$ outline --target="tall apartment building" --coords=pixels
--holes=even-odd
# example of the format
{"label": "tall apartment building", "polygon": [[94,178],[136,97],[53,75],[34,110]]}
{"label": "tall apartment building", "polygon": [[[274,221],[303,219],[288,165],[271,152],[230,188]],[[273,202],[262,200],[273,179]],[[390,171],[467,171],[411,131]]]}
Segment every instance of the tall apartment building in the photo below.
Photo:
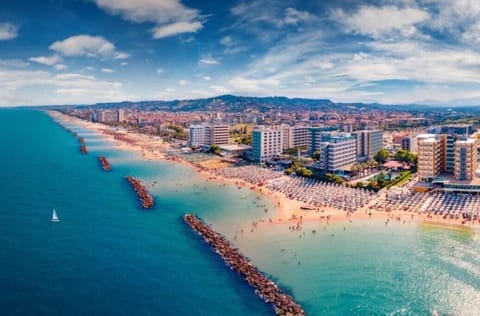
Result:
{"label": "tall apartment building", "polygon": [[444,159],[445,137],[439,137],[439,135],[431,134],[422,134],[417,136],[418,148],[418,163],[417,172],[420,179],[427,180],[437,176],[442,172],[443,167],[444,163]]}
{"label": "tall apartment building", "polygon": [[277,126],[275,127],[257,126],[252,132],[252,146],[250,155],[250,159],[254,161],[261,162],[265,162],[265,160],[271,159],[282,154],[283,150],[283,129]]}
{"label": "tall apartment building", "polygon": [[118,122],[124,122],[125,120],[125,110],[123,109],[118,109],[117,112],[117,116]]}
{"label": "tall apartment building", "polygon": [[102,110],[98,113],[97,118],[98,120],[103,123],[109,123],[118,122],[118,115],[117,111],[113,110]]}
{"label": "tall apartment building", "polygon": [[401,149],[406,150],[411,152],[416,153],[418,152],[417,145],[417,141],[416,143],[415,137],[411,136],[404,136],[400,141],[400,145]]}
{"label": "tall apartment building", "polygon": [[216,125],[191,125],[189,129],[189,142],[190,146],[198,147],[199,146],[221,145],[225,145],[229,144],[229,125]]}
{"label": "tall apartment building", "polygon": [[282,125],[283,135],[283,149],[286,150],[293,148],[304,147],[308,148],[310,144],[310,132],[308,127],[302,126],[294,126]]}
{"label": "tall apartment building", "polygon": [[190,146],[195,147],[199,147],[206,144],[206,126],[204,125],[191,125],[189,129],[189,142]]}
{"label": "tall apartment building", "polygon": [[343,167],[356,163],[356,138],[350,134],[346,133],[341,133],[329,132],[331,133],[313,134],[315,138],[312,142],[314,145],[313,150],[320,150],[320,161],[317,165],[322,169],[333,172],[342,168]]}
{"label": "tall apartment building", "polygon": [[477,151],[478,149],[478,142],[477,138],[469,138],[468,140],[464,140],[455,142],[454,155],[454,173],[455,179],[460,180],[473,180],[475,176],[478,165]]}
{"label": "tall apartment building", "polygon": [[225,145],[229,144],[229,126],[227,125],[221,125],[215,124],[217,125],[213,125],[207,126],[206,131],[206,139],[209,143],[209,145],[215,144],[218,145]]}
{"label": "tall apartment building", "polygon": [[382,147],[383,142],[382,137],[383,139],[383,132],[380,130],[360,130],[362,131],[357,131],[352,134],[356,137],[357,156],[361,158],[368,159],[372,159],[375,155]]}

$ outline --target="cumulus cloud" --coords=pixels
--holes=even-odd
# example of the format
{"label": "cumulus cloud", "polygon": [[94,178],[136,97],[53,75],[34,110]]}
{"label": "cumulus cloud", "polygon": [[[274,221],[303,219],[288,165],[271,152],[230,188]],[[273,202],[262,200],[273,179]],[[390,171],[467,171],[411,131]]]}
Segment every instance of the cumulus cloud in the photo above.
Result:
{"label": "cumulus cloud", "polygon": [[0,59],[0,68],[24,68],[29,66],[31,64],[22,60],[16,59]]}
{"label": "cumulus cloud", "polygon": [[158,73],[159,75],[164,73],[164,69],[162,68],[157,68],[156,71],[157,75]]}
{"label": "cumulus cloud", "polygon": [[211,79],[211,77],[209,76],[203,76],[203,79],[206,81],[210,81]]}
{"label": "cumulus cloud", "polygon": [[11,23],[0,23],[0,41],[3,40],[8,40],[16,38],[18,35],[18,26]]}
{"label": "cumulus cloud", "polygon": [[152,29],[153,37],[157,39],[167,37],[173,36],[184,33],[195,33],[203,27],[202,19],[199,11],[185,6],[178,0],[163,0],[159,1],[151,0],[138,0],[134,1],[128,0],[93,0],[98,6],[111,14],[120,15],[125,19],[137,23],[152,22],[157,25]]}
{"label": "cumulus cloud", "polygon": [[112,73],[115,71],[113,69],[107,68],[102,68],[101,71],[105,73]]}
{"label": "cumulus cloud", "polygon": [[30,61],[44,65],[51,66],[62,62],[62,58],[58,55],[54,55],[50,56],[43,56],[33,57],[29,58]]}
{"label": "cumulus cloud", "polygon": [[188,84],[188,81],[184,80],[180,80],[179,83],[179,85],[184,86]]}
{"label": "cumulus cloud", "polygon": [[104,38],[100,36],[80,35],[76,35],[61,41],[57,41],[49,46],[50,49],[64,56],[72,57],[73,56],[80,56],[105,59],[124,59],[129,57],[129,55],[116,49],[115,45]]}
{"label": "cumulus cloud", "polygon": [[414,8],[398,8],[394,6],[389,6],[379,7],[366,5],[360,7],[357,11],[351,14],[346,13],[341,9],[333,10],[331,18],[335,21],[339,21],[345,28],[347,32],[369,36],[376,39],[397,35],[408,36],[415,34],[416,30],[415,25],[430,19],[430,14],[426,11]]}
{"label": "cumulus cloud", "polygon": [[65,64],[57,64],[53,66],[55,70],[60,71],[65,69],[68,68]]}
{"label": "cumulus cloud", "polygon": [[177,22],[165,25],[157,26],[152,29],[154,39],[158,39],[173,36],[184,33],[195,33],[203,27],[202,23],[197,21],[191,22],[179,21],[181,22]]}

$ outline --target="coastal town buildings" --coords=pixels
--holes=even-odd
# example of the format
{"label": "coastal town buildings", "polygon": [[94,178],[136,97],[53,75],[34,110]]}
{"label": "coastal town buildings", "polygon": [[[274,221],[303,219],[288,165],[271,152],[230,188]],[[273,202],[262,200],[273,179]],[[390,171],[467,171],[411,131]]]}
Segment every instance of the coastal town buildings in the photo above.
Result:
{"label": "coastal town buildings", "polygon": [[316,167],[327,171],[334,172],[356,163],[356,138],[349,133],[329,132],[319,134],[315,134],[314,147],[313,149],[320,151],[320,160]]}
{"label": "coastal town buildings", "polygon": [[475,178],[476,172],[478,165],[477,150],[478,152],[478,140],[475,136],[475,138],[471,138],[455,142],[454,157],[454,173],[455,179],[460,180],[467,180],[471,181]]}
{"label": "coastal town buildings", "polygon": [[204,125],[191,125],[189,128],[189,145],[193,147],[199,147],[205,144],[206,144],[206,126]]}
{"label": "coastal town buildings", "polygon": [[216,145],[229,145],[229,126],[222,124],[213,124],[211,125],[191,125],[189,129],[189,142],[190,146],[194,147]]}
{"label": "coastal town buildings", "polygon": [[467,180],[470,181],[475,178],[478,165],[478,139],[476,134],[472,134],[474,130],[472,125],[447,125],[433,128],[429,131],[438,133],[421,134],[417,136],[418,152],[418,174],[421,180],[431,180],[442,173],[449,175],[453,175],[455,179],[463,181]]}
{"label": "coastal town buildings", "polygon": [[284,148],[283,143],[283,131],[282,127],[278,126],[256,126],[252,132],[252,141],[250,157],[252,161],[260,162],[264,162],[269,159],[271,159],[282,154]]}
{"label": "coastal town buildings", "polygon": [[298,148],[303,147],[308,149],[310,145],[310,134],[309,127],[305,126],[294,126],[282,125],[283,139],[283,149],[286,150],[293,148]]}
{"label": "coastal town buildings", "polygon": [[434,134],[422,134],[417,136],[418,148],[418,177],[423,180],[427,180],[436,177],[441,173],[443,164],[444,138],[438,137]]}
{"label": "coastal town buildings", "polygon": [[359,161],[365,161],[369,159],[373,159],[375,155],[382,147],[382,143],[383,131],[376,129],[378,130],[362,130],[351,133],[356,137],[356,144],[357,156]]}

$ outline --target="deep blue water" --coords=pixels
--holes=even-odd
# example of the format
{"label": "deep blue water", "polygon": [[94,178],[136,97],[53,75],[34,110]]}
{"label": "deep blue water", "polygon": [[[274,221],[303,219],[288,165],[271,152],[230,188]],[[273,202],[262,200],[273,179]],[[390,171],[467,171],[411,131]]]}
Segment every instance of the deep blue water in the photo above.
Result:
{"label": "deep blue water", "polygon": [[[86,156],[80,155],[78,141],[41,111],[26,110],[1,110],[0,115],[0,165],[2,169],[0,185],[0,304],[2,312],[11,315],[198,315],[267,315],[271,310],[236,275],[225,269],[222,263],[181,221],[181,215],[194,209],[207,219],[223,208],[231,197],[238,194],[234,188],[224,189],[226,195],[216,196],[213,189],[199,192],[193,187],[176,192],[174,188],[156,194],[157,206],[151,211],[140,210],[135,196],[123,177],[129,174],[145,179],[185,179],[185,170],[180,167],[156,163],[143,162],[130,153],[109,150],[104,142],[89,133],[84,133],[90,153]],[[114,168],[110,174],[100,170],[96,156],[106,153]],[[50,220],[53,207],[57,210],[61,222],[52,224]]]}
{"label": "deep blue water", "polygon": [[[246,230],[234,243],[262,270],[295,296],[310,315],[429,315],[435,310],[444,315],[480,315],[480,245],[474,231],[441,229],[427,226],[393,224],[387,227],[380,222],[358,222],[328,226],[317,223],[307,224],[305,237],[291,232],[283,225],[262,225],[252,234],[249,229],[249,222],[269,215],[256,205],[270,202],[245,189],[204,182],[189,168],[162,162],[145,161],[133,153],[117,150],[94,133],[71,125],[86,140],[89,154],[82,156],[76,139],[43,112],[31,110],[0,110],[0,164],[2,168],[0,182],[0,314],[19,315],[272,315],[272,309],[261,301],[241,279],[224,266],[220,259],[180,221],[184,213],[193,211],[229,238],[242,227]],[[141,210],[135,195],[123,177],[130,174],[156,186],[150,188],[156,199],[156,207],[150,211]],[[114,166],[111,173],[101,171],[96,156],[104,154]],[[52,208],[57,210],[61,222],[50,223]],[[311,229],[317,229],[317,234],[310,234]]]}

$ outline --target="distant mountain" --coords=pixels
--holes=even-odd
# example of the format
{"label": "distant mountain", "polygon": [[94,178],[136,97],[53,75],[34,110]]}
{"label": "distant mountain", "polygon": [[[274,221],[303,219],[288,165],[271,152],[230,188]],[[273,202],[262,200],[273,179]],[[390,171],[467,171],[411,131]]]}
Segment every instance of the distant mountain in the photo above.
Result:
{"label": "distant mountain", "polygon": [[93,105],[96,108],[107,108],[128,107],[143,110],[189,111],[210,111],[233,112],[245,112],[252,111],[265,112],[271,110],[317,110],[330,108],[336,104],[327,99],[308,99],[280,97],[251,97],[228,95],[221,96],[208,98],[184,100],[162,101],[149,101],[131,102],[109,103],[100,103]]}
{"label": "distant mountain", "polygon": [[110,103],[99,103],[92,105],[86,105],[76,106],[76,108],[91,108],[104,109],[126,107],[141,110],[186,111],[207,111],[230,112],[240,112],[244,113],[251,112],[265,112],[273,110],[286,111],[327,111],[335,109],[345,111],[358,111],[372,109],[388,111],[396,111],[400,110],[411,111],[422,111],[445,110],[445,108],[437,104],[427,105],[410,104],[394,105],[387,105],[375,103],[335,103],[328,99],[320,99],[290,98],[278,96],[266,97],[255,97],[228,95],[223,95],[215,97],[198,99],[163,101],[143,101],[133,102],[129,101]]}

